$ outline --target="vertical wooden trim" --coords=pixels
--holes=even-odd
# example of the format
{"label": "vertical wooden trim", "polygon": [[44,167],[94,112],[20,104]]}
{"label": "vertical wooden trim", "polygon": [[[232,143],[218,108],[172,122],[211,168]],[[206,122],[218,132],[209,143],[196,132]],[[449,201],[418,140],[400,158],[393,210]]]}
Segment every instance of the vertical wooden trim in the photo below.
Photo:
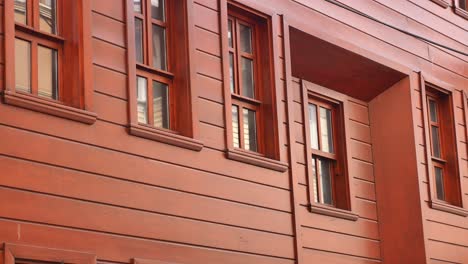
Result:
{"label": "vertical wooden trim", "polygon": [[[270,75],[272,79],[271,83],[272,87],[270,87],[271,91],[271,103],[272,101],[271,117],[269,118],[273,118],[273,125],[275,125],[275,129],[273,131],[273,137],[274,151],[277,153],[273,153],[275,158],[281,161],[286,161],[286,157],[281,157],[281,145],[284,145],[280,136],[279,132],[281,128],[282,124],[280,124],[278,117],[278,109],[282,103],[281,98],[278,97],[278,94],[282,94],[279,89],[284,89],[282,82],[280,78],[281,74],[280,71],[286,70],[277,66],[281,65],[279,56],[280,52],[277,45],[279,33],[278,30],[278,25],[281,25],[282,21],[281,22],[277,13],[272,13],[271,21],[268,25],[270,31],[268,35],[270,39],[269,40],[268,44],[271,48],[267,49],[272,51],[270,55],[272,56],[270,66]],[[262,132],[266,134],[266,129]]]}
{"label": "vertical wooden trim", "polygon": [[[126,30],[127,58],[127,81],[128,109],[128,113],[129,123],[134,124],[138,124],[137,109],[136,79],[136,69],[135,46],[134,35],[135,21],[133,12],[133,1],[125,1],[126,5],[125,7],[126,11],[126,23],[127,21]],[[141,7],[144,9],[144,6]]]}
{"label": "vertical wooden trim", "polygon": [[[190,134],[191,137],[196,140],[200,140],[199,124],[198,97],[199,95],[198,90],[195,85],[196,83],[197,73],[195,65],[196,57],[195,32],[195,25],[194,18],[195,14],[194,9],[194,0],[187,0],[185,7],[186,13],[184,14],[186,19],[187,34],[188,61],[187,65],[189,74],[188,78],[189,82],[187,86],[188,90],[189,100],[189,106],[191,114],[191,122],[192,122]],[[173,37],[176,34],[172,34]]]}
{"label": "vertical wooden trim", "polygon": [[4,20],[4,57],[5,61],[4,72],[5,83],[4,90],[9,92],[13,94],[15,93],[15,28],[14,15],[9,15],[14,13],[14,1],[4,1],[4,12],[3,16]]}
{"label": "vertical wooden trim", "polygon": [[291,190],[292,219],[293,223],[294,239],[296,258],[296,263],[300,264],[304,263],[303,250],[303,242],[301,234],[301,223],[302,223],[300,211],[301,209],[299,192],[303,191],[299,187],[299,183],[295,165],[297,161],[296,154],[295,156],[297,146],[295,142],[294,135],[294,108],[293,96],[294,92],[292,91],[293,83],[291,64],[290,38],[289,31],[289,23],[285,15],[282,15],[283,46],[285,78],[285,89],[287,121],[288,127],[287,125],[288,133],[287,138],[290,167],[289,173]]}
{"label": "vertical wooden trim", "polygon": [[351,164],[352,160],[351,147],[351,137],[349,134],[350,128],[349,105],[349,101],[347,97],[346,99],[342,101],[342,116],[343,120],[341,120],[344,130],[341,137],[344,137],[345,143],[344,147],[342,150],[343,152],[340,158],[343,163],[344,167],[345,168],[341,168],[342,172],[345,176],[348,203],[349,207],[349,211],[353,212],[354,210],[356,201],[355,196],[355,191],[351,184],[354,179],[350,173]]}
{"label": "vertical wooden trim", "polygon": [[81,0],[81,5],[78,9],[78,12],[81,12],[81,18],[80,22],[81,24],[80,37],[79,41],[81,42],[81,53],[79,57],[79,61],[80,69],[82,72],[80,77],[82,77],[82,82],[79,88],[84,97],[81,101],[81,107],[88,111],[93,111],[93,101],[94,90],[93,67],[92,58],[93,54],[92,49],[92,21],[91,0]]}
{"label": "vertical wooden trim", "polygon": [[[467,145],[467,151],[468,149],[468,94],[467,92],[463,90],[462,92],[463,106],[464,110],[465,128],[465,137]],[[463,190],[463,184],[461,184],[462,188],[461,190],[462,196],[462,204],[463,208],[468,209],[468,195],[464,195],[464,193],[468,193],[468,190]],[[468,175],[460,175],[460,179],[463,180],[463,177]],[[461,173],[463,171],[460,166],[460,171]],[[461,161],[460,165],[463,164]],[[467,171],[468,173],[468,168]]]}
{"label": "vertical wooden trim", "polygon": [[[220,19],[219,24],[220,22],[221,51],[223,83],[224,108],[225,122],[225,128],[226,132],[225,135],[226,149],[233,149],[233,138],[232,117],[231,108],[232,104],[230,88],[229,59],[228,27],[227,23],[228,19],[228,7],[227,0],[219,0]],[[234,53],[234,57],[236,56]]]}

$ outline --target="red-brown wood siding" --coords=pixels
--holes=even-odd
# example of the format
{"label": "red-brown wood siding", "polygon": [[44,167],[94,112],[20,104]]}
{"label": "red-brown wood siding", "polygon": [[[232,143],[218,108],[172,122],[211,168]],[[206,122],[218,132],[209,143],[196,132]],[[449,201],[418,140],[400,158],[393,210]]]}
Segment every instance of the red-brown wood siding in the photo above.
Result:
{"label": "red-brown wood siding", "polygon": [[[373,144],[368,102],[350,98],[349,127],[351,161],[349,171],[355,212],[360,216],[355,222],[309,212],[304,127],[303,102],[299,81],[288,74],[287,44],[281,21],[285,18],[292,27],[311,32],[317,37],[346,47],[350,44],[390,61],[396,61],[415,72],[420,71],[454,87],[456,127],[458,138],[463,196],[468,200],[468,169],[465,106],[462,91],[468,92],[468,68],[467,57],[416,39],[376,23],[324,1],[312,0],[238,0],[242,5],[264,7],[275,12],[276,43],[277,90],[280,155],[285,162],[294,161],[285,173],[226,159],[225,124],[224,114],[222,53],[221,42],[220,0],[186,0],[193,4],[193,66],[196,74],[190,88],[197,97],[198,129],[204,148],[197,152],[130,135],[128,131],[127,49],[125,0],[92,0],[92,35],[94,89],[93,106],[98,118],[95,124],[88,125],[0,103],[0,243],[15,243],[95,253],[101,263],[130,263],[133,258],[153,259],[175,263],[219,263],[292,264],[300,256],[299,263],[330,263],[363,264],[386,263],[383,258],[374,172]],[[426,150],[422,113],[420,86],[412,84],[414,134],[416,146],[418,174],[407,177],[419,177],[420,199],[422,210],[426,258],[429,263],[468,263],[468,223],[466,218],[429,208]],[[342,2],[388,23],[468,53],[468,20],[456,15],[450,7],[443,8],[427,0],[355,0]],[[0,0],[0,84],[4,87],[4,21],[3,0]]]}

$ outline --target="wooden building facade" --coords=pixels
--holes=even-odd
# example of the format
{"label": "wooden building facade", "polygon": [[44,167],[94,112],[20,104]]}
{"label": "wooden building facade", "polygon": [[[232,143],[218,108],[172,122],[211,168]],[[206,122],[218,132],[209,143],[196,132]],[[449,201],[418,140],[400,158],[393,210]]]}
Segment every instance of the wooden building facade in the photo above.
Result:
{"label": "wooden building facade", "polygon": [[466,0],[32,0],[0,0],[0,66],[1,70],[0,147],[0,264],[64,263],[71,264],[200,264],[235,264],[344,263],[349,264],[468,263],[468,13]]}

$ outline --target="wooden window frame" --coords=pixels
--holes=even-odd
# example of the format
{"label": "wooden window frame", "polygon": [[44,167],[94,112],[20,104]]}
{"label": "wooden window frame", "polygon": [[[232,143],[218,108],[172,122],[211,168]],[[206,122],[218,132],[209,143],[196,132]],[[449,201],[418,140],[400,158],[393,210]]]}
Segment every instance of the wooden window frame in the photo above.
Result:
{"label": "wooden window frame", "polygon": [[[16,23],[14,19],[14,1],[5,1],[4,8],[5,43],[4,47],[5,61],[5,75],[4,86],[1,92],[4,103],[88,124],[93,124],[98,117],[93,111],[93,83],[91,29],[91,5],[90,0],[76,0],[64,2],[58,6],[57,12],[62,14],[58,20],[58,30],[61,36],[42,32],[32,27]],[[59,100],[54,100],[27,93],[16,91],[15,78],[15,40],[17,36],[22,39],[36,43],[46,43],[45,47],[59,47],[58,74],[58,79]],[[34,90],[33,84],[37,78],[37,64],[33,60],[31,64],[32,69],[31,84]],[[68,10],[72,10],[78,15],[74,16],[67,15]],[[60,61],[71,61],[71,63],[64,64]],[[65,79],[74,81],[64,83]]]}
{"label": "wooden window frame", "polygon": [[[275,12],[255,3],[250,6],[246,6],[230,0],[220,0],[220,18],[222,45],[224,100],[226,127],[226,157],[229,159],[285,173],[288,169],[288,164],[283,161],[287,157],[281,157],[279,143],[279,128],[277,113],[277,107],[281,102],[276,98],[277,90],[281,87],[278,70],[274,65],[279,65],[278,58],[277,42],[278,28],[272,26],[280,23],[278,16]],[[232,94],[230,88],[229,60],[228,25],[228,19],[234,16],[255,25],[252,42],[257,50],[254,66],[255,90],[256,99],[247,98],[240,95]],[[238,114],[242,117],[242,107],[256,109],[257,135],[258,153],[234,147],[233,138],[232,115],[232,105],[240,105]],[[264,132],[266,126],[270,129],[268,133]],[[241,118],[239,118],[239,129],[241,124]],[[240,143],[244,144],[240,137]]]}
{"label": "wooden window frame", "polygon": [[468,0],[466,4],[467,5],[466,9],[461,8],[459,0],[454,0],[454,6],[453,4],[454,11],[455,13],[465,19],[468,19]]}
{"label": "wooden window frame", "polygon": [[[353,190],[350,186],[349,172],[350,164],[348,157],[352,157],[349,151],[350,138],[348,134],[349,107],[348,96],[321,86],[302,80],[301,85],[303,104],[302,113],[304,117],[304,129],[307,161],[306,163],[307,171],[307,177],[309,185],[308,191],[309,199],[309,210],[313,213],[321,214],[352,221],[357,221],[359,217],[353,210],[355,208],[354,203],[354,194]],[[314,202],[314,194],[312,186],[312,156],[314,155],[334,160],[338,164],[341,182],[345,198],[341,197],[341,208],[320,203]],[[319,150],[313,150],[311,145],[310,132],[310,128],[308,123],[309,117],[308,109],[309,103],[319,102],[323,105],[328,106],[333,106],[334,115],[335,115],[333,127],[334,133],[333,143],[336,155]],[[337,202],[335,191],[336,185],[333,189],[334,194],[333,197],[335,206]],[[332,178],[338,177],[336,175],[332,175]],[[336,179],[332,179],[333,185],[335,180]],[[341,140],[344,144],[339,144]],[[319,141],[321,140],[319,135]]]}
{"label": "wooden window frame", "polygon": [[[458,130],[456,129],[455,110],[456,103],[453,94],[455,91],[452,87],[422,74],[420,74],[420,83],[423,118],[423,124],[426,147],[426,158],[429,189],[429,204],[430,208],[465,217],[468,216],[467,202],[464,196],[461,182],[462,178],[461,171],[460,150],[457,141],[460,137]],[[431,139],[428,99],[428,90],[437,92],[444,95],[449,108],[445,110],[451,113],[448,117],[445,114],[445,118],[449,118],[449,127],[446,127],[444,132],[440,131],[441,145],[441,150],[446,152],[444,159],[432,158],[432,137]],[[437,198],[435,175],[435,171],[434,166],[444,165],[444,190],[446,198],[448,192],[452,196],[451,201],[444,201]],[[448,123],[441,120],[440,123]],[[453,172],[446,173],[451,169]],[[465,123],[467,119],[465,114]],[[450,166],[450,169],[445,169]]]}
{"label": "wooden window frame", "polygon": [[[127,57],[129,109],[129,134],[200,152],[203,147],[203,142],[199,140],[197,101],[196,95],[191,89],[195,81],[196,71],[191,63],[195,58],[194,38],[193,5],[192,1],[166,1],[165,5],[166,11],[166,43],[166,51],[167,71],[148,66],[152,59],[151,52],[148,42],[144,42],[149,51],[144,52],[145,63],[137,63],[135,52],[136,48],[135,37],[135,14],[132,1],[126,1],[127,41]],[[158,128],[138,122],[136,81],[137,75],[147,77],[147,89],[152,86],[152,80],[168,84],[169,98],[169,112],[171,129]],[[170,32],[183,32],[183,35],[177,35],[179,45],[170,45],[173,41],[174,35]],[[149,15],[148,24],[152,24],[154,20]],[[149,5],[151,1],[142,1]]]}
{"label": "wooden window frame", "polygon": [[96,264],[96,255],[89,253],[56,249],[53,249],[40,247],[25,245],[14,244],[4,243],[4,264],[16,264],[16,260],[27,260],[36,261],[61,263],[74,264]]}

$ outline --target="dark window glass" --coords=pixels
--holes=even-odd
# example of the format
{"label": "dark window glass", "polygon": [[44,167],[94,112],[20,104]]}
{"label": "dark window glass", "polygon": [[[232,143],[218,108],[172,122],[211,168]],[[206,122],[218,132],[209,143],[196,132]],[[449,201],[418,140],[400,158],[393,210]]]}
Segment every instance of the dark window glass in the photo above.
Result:
{"label": "dark window glass", "polygon": [[153,24],[153,42],[152,40],[153,48],[153,67],[163,70],[167,70],[166,53],[166,42],[165,29],[162,27]]}
{"label": "dark window glass", "polygon": [[244,139],[245,149],[252,151],[257,151],[258,146],[257,145],[257,141],[256,120],[256,112],[248,109],[243,109],[243,119]]}
{"label": "dark window glass", "polygon": [[26,0],[14,0],[14,7],[15,13],[14,11],[15,22],[22,24],[26,24],[28,23],[27,18],[27,4]]}
{"label": "dark window glass", "polygon": [[165,3],[164,0],[151,0],[151,10],[152,18],[157,20],[164,21],[165,21],[165,14],[164,7]]}
{"label": "dark window glass", "polygon": [[320,123],[321,133],[322,151],[333,153],[334,151],[333,141],[332,120],[332,114],[331,110],[324,108],[320,107]]}
{"label": "dark window glass", "polygon": [[248,26],[241,24],[240,25],[240,39],[241,51],[247,53],[252,54],[253,50],[252,45],[252,28]]}
{"label": "dark window glass", "polygon": [[169,129],[169,106],[168,99],[169,101],[168,90],[168,85],[155,81],[153,81],[153,123],[155,127],[159,127]]}
{"label": "dark window glass", "polygon": [[234,57],[233,53],[230,52],[229,55],[229,60],[230,66],[229,70],[230,78],[230,90],[233,94],[235,88],[235,84],[234,69]]}
{"label": "dark window glass", "polygon": [[139,63],[143,63],[143,22],[141,19],[135,18],[135,45],[136,57],[136,61]]}
{"label": "dark window glass", "polygon": [[321,197],[323,203],[326,204],[333,205],[332,178],[331,180],[332,175],[331,170],[331,161],[330,161],[326,159],[318,158],[318,169],[320,170],[320,174],[321,190],[322,190]]}
{"label": "dark window glass", "polygon": [[48,33],[55,34],[57,33],[57,15],[56,0],[40,0],[39,3],[40,17],[39,26],[40,30]]}
{"label": "dark window glass", "polygon": [[58,73],[57,71],[58,67],[57,52],[56,50],[41,46],[38,46],[37,54],[38,58],[38,95],[44,97],[51,99],[58,99]]}
{"label": "dark window glass", "polygon": [[238,106],[233,105],[232,108],[232,120],[233,138],[233,143],[234,147],[239,148],[240,146],[240,141],[239,122],[239,113]]}
{"label": "dark window glass", "polygon": [[459,4],[460,8],[461,8],[468,11],[467,0],[459,0]]}
{"label": "dark window glass", "polygon": [[440,167],[435,167],[435,171],[436,185],[437,198],[440,200],[445,200],[444,181],[443,169],[439,168]]}
{"label": "dark window glass", "polygon": [[437,124],[438,120],[437,105],[437,103],[435,101],[431,100],[429,100],[429,105],[430,119],[432,122],[436,122]]}
{"label": "dark window glass", "polygon": [[316,159],[314,158],[312,158],[312,177],[313,195],[314,202],[318,203],[319,201],[319,194],[318,181],[317,177],[318,177],[317,173],[316,164]]}
{"label": "dark window glass", "polygon": [[309,121],[310,133],[311,147],[318,150],[319,149],[318,132],[317,113],[317,106],[314,104],[309,104]]}
{"label": "dark window glass", "polygon": [[147,79],[139,76],[137,76],[137,106],[138,122],[141,123],[148,124],[148,106],[147,97]]}
{"label": "dark window glass", "polygon": [[433,156],[437,158],[441,158],[442,157],[441,152],[441,146],[440,141],[439,128],[435,126],[431,126],[432,142],[432,146]]}
{"label": "dark window glass", "polygon": [[242,57],[241,59],[242,79],[242,95],[250,98],[254,98],[255,97],[254,90],[254,78],[253,65],[253,61],[249,59]]}
{"label": "dark window glass", "polygon": [[30,42],[15,38],[15,81],[16,87],[15,87],[17,91],[26,92],[31,93],[31,44]]}
{"label": "dark window glass", "polygon": [[232,48],[233,48],[233,24],[232,20],[228,20],[228,39],[229,47]]}

